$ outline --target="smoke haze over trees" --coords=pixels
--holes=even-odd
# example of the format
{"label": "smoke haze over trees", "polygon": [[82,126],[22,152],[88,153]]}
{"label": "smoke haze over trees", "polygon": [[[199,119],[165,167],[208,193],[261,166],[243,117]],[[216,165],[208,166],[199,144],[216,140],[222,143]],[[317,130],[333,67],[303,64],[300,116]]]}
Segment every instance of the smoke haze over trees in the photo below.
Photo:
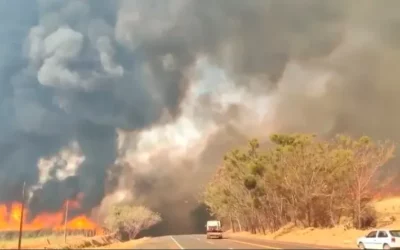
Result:
{"label": "smoke haze over trees", "polygon": [[[66,198],[83,193],[83,210],[88,211],[99,206],[100,213],[116,200],[133,200],[163,214],[163,218],[178,221],[184,229],[190,228],[190,215],[196,206],[193,197],[212,175],[223,154],[232,147],[244,143],[251,136],[265,137],[272,131],[296,131],[317,133],[326,137],[340,132],[358,136],[365,134],[378,138],[400,140],[399,96],[400,22],[398,1],[328,1],[309,0],[297,2],[276,0],[254,0],[250,1],[228,0],[196,1],[186,0],[129,0],[123,1],[79,0],[0,1],[0,202],[7,202],[19,198],[22,182],[27,181],[31,197],[30,207],[33,212],[58,209]],[[398,172],[394,163],[387,171]],[[176,215],[177,205],[183,210]]]}

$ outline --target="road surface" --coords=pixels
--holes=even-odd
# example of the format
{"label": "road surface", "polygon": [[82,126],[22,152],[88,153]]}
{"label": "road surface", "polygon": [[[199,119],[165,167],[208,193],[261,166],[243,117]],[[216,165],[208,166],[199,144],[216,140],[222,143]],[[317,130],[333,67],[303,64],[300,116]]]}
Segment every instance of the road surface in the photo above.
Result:
{"label": "road surface", "polygon": [[206,235],[173,235],[169,236],[165,236],[152,238],[137,246],[135,249],[339,249],[336,247],[319,246],[297,243],[292,243],[267,240],[250,239],[246,238],[240,238],[208,239],[207,240]]}

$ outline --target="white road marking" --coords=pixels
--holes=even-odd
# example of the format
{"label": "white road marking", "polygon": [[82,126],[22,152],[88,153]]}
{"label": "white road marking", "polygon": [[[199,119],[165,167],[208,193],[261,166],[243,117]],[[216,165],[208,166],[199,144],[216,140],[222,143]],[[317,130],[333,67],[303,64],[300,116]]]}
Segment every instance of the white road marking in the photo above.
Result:
{"label": "white road marking", "polygon": [[179,248],[183,250],[184,249],[173,236],[170,236],[170,237]]}
{"label": "white road marking", "polygon": [[202,239],[199,238],[195,238],[199,241]]}
{"label": "white road marking", "polygon": [[214,243],[209,241],[205,241],[208,243],[213,245]]}

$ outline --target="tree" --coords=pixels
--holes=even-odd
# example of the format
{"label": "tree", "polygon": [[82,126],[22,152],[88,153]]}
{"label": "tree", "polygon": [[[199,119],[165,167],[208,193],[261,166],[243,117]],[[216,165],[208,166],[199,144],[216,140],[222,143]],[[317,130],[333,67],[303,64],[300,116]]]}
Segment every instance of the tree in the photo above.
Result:
{"label": "tree", "polygon": [[332,225],[334,216],[332,208],[333,204],[335,182],[332,180],[337,180],[341,171],[338,171],[340,166],[333,164],[334,160],[331,153],[333,149],[330,143],[322,140],[318,140],[315,135],[307,134],[294,134],[290,135],[284,134],[273,134],[270,140],[278,145],[273,151],[273,157],[272,162],[275,166],[277,177],[280,181],[279,186],[282,193],[280,194],[289,206],[291,221],[295,222],[300,221],[303,225],[310,226],[328,226]]}
{"label": "tree", "polygon": [[[138,206],[127,204],[119,204],[114,206],[113,206],[110,213],[106,218],[105,222],[109,230],[113,232],[121,238],[127,238],[131,239],[136,237],[137,234],[141,231],[149,228],[154,225],[158,223],[162,220],[159,214],[154,212],[147,208],[143,206]],[[124,237],[125,233],[127,237]]]}
{"label": "tree", "polygon": [[206,187],[203,197],[205,203],[211,212],[218,217],[227,219],[252,232],[270,230],[275,231],[289,222],[300,223],[305,226],[322,227],[329,227],[338,224],[343,216],[353,218],[355,227],[361,228],[370,225],[373,220],[374,212],[372,207],[368,205],[376,189],[377,173],[381,167],[392,157],[395,148],[392,142],[373,142],[369,137],[363,137],[356,139],[344,136],[338,136],[332,140],[323,139],[311,134],[273,134],[270,138],[271,144],[269,148],[261,149],[259,143],[256,139],[250,140],[247,149],[236,149],[226,153],[224,157],[224,163],[218,170]]}
{"label": "tree", "polygon": [[364,209],[368,209],[367,205],[374,195],[377,190],[376,186],[379,185],[374,178],[377,174],[379,169],[387,163],[390,159],[394,157],[395,145],[391,141],[377,142],[373,142],[371,138],[363,136],[356,140],[353,140],[347,136],[342,135],[337,136],[336,140],[341,150],[347,152],[348,174],[350,177],[347,184],[350,190],[350,199],[355,202],[353,204],[354,211],[353,215],[355,227],[358,228],[362,228],[366,226],[362,220],[362,214],[365,213]]}
{"label": "tree", "polygon": [[213,215],[219,218],[227,218],[230,220],[236,220],[241,231],[241,222],[240,224],[241,217],[244,213],[242,204],[244,199],[241,195],[243,192],[244,187],[238,185],[234,179],[231,176],[227,167],[222,165],[217,171],[214,177],[208,184],[205,189],[203,196],[204,203],[207,205],[212,215]]}

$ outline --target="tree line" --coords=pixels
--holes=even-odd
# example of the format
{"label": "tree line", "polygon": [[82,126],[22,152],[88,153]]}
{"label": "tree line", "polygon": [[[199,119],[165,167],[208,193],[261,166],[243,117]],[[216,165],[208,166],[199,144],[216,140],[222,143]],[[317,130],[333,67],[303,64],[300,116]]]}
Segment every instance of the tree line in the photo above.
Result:
{"label": "tree line", "polygon": [[222,220],[229,222],[233,230],[245,230],[254,233],[258,232],[275,231],[288,223],[308,227],[329,227],[344,223],[356,228],[364,228],[372,226],[376,223],[376,214],[370,203],[377,191],[387,183],[376,178],[380,169],[394,156],[395,144],[389,141],[374,141],[370,138],[365,136],[355,139],[344,135],[340,135],[328,140],[309,134],[274,134],[270,136],[271,145],[264,150],[257,139],[250,140],[245,150],[236,149],[229,152],[224,156],[223,164],[217,170],[211,181],[207,184],[202,198],[212,214]]}

